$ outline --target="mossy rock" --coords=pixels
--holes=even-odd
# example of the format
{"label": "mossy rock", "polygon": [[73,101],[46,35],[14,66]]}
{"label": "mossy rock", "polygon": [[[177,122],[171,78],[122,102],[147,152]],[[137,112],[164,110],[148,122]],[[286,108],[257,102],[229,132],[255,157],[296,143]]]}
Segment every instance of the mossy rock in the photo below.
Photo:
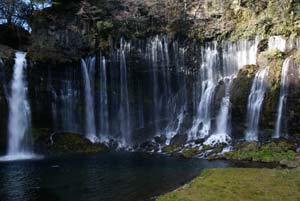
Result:
{"label": "mossy rock", "polygon": [[166,136],[162,135],[160,136],[155,136],[154,138],[155,142],[162,145],[163,144],[165,144],[166,140]]}
{"label": "mossy rock", "polygon": [[175,145],[167,145],[169,146],[165,146],[163,149],[163,152],[171,155],[174,155],[180,151],[180,147]]}
{"label": "mossy rock", "polygon": [[244,143],[243,143],[236,145],[235,150],[238,150],[242,152],[254,151],[258,151],[260,147],[260,144],[257,142],[246,142]]}
{"label": "mossy rock", "polygon": [[171,140],[171,145],[177,146],[181,146],[185,144],[187,141],[187,134],[178,134],[174,136]]}
{"label": "mossy rock", "polygon": [[191,158],[195,156],[200,154],[202,152],[197,148],[186,148],[188,149],[184,149],[181,153],[181,157],[182,156],[185,158]]}
{"label": "mossy rock", "polygon": [[203,144],[202,149],[203,151],[207,151],[212,149],[213,148],[209,145],[207,145]]}
{"label": "mossy rock", "polygon": [[80,134],[72,133],[64,132],[66,133],[61,133],[53,134],[51,138],[49,147],[52,151],[60,153],[96,153],[106,151],[109,149],[104,145],[99,143],[93,143]]}
{"label": "mossy rock", "polygon": [[103,144],[99,143],[93,143],[80,134],[67,132],[56,132],[52,133],[46,128],[32,128],[32,133],[34,144],[36,151],[48,154],[62,154],[69,153],[67,154],[74,153],[97,153],[101,152],[108,151],[108,147]]}

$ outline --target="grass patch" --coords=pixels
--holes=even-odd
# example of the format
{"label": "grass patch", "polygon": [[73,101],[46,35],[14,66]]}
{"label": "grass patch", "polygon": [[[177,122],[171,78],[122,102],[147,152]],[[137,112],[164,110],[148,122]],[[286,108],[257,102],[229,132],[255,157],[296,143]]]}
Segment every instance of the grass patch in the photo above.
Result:
{"label": "grass patch", "polygon": [[198,177],[190,183],[173,192],[169,193],[158,198],[156,201],[241,201],[239,200],[248,201],[254,201],[261,200],[268,201],[283,200],[296,201],[300,200],[300,170],[285,170],[245,168],[247,169],[231,168],[226,169],[210,169],[206,170]]}

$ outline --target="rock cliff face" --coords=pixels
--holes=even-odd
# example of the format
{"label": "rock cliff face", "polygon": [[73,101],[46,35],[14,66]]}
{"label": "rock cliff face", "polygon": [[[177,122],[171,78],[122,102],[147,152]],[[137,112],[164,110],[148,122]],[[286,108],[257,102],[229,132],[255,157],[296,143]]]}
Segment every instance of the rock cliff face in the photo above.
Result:
{"label": "rock cliff face", "polygon": [[229,0],[194,0],[182,1],[171,0],[157,1],[153,0],[143,1],[126,1],[122,0],[104,1],[85,0],[85,1],[66,2],[54,3],[52,7],[36,13],[30,23],[32,30],[32,37],[34,42],[29,52],[30,57],[34,60],[41,60],[45,59],[63,61],[77,60],[80,56],[95,52],[98,48],[107,49],[114,40],[118,40],[122,36],[129,39],[140,38],[140,39],[162,33],[172,38],[193,39],[204,41],[209,39],[218,40],[230,38],[232,40],[237,40],[261,35],[267,38],[273,35],[281,35],[285,36],[296,35],[300,34],[300,6],[296,0],[288,1],[284,1],[272,0],[268,1],[238,0],[233,1]]}

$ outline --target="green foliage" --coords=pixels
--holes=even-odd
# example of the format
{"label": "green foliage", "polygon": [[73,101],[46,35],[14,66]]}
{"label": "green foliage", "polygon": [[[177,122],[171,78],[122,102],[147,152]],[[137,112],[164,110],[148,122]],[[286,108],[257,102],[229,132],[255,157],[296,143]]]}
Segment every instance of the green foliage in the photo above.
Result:
{"label": "green foliage", "polygon": [[275,50],[267,52],[266,56],[271,59],[284,59],[285,57],[285,53],[280,51],[281,50]]}
{"label": "green foliage", "polygon": [[299,64],[300,64],[300,50],[297,50],[294,56],[295,61]]}

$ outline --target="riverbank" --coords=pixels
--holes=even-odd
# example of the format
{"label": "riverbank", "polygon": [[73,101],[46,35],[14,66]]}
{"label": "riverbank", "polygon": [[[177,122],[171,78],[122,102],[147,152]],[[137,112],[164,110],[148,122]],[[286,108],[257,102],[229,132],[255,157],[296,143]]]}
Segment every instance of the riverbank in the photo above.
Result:
{"label": "riverbank", "polygon": [[232,201],[239,200],[249,201],[264,200],[295,200],[295,201],[300,199],[300,169],[267,169],[245,168],[226,168],[224,169],[210,169],[206,170],[199,176],[190,183],[172,192],[157,198],[156,201],[207,201],[228,200]]}

